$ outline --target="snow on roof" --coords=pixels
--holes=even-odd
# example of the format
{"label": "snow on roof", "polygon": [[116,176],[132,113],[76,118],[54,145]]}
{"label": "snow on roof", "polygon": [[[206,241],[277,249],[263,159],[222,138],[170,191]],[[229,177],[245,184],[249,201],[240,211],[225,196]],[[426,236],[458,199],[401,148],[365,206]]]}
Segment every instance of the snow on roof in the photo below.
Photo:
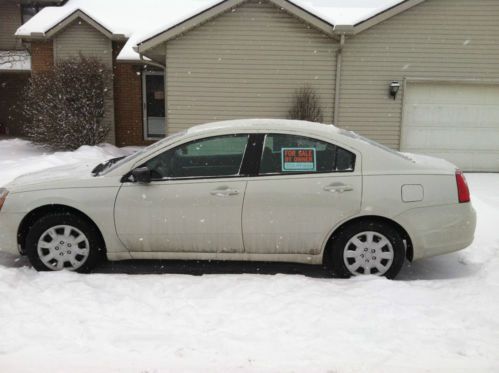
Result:
{"label": "snow on roof", "polygon": [[[168,29],[201,12],[225,0],[184,0],[180,1],[166,0],[70,0],[61,7],[46,7],[16,31],[16,36],[29,37],[33,34],[45,34],[62,21],[78,10],[83,12],[112,33],[117,35],[121,34],[128,38],[127,42],[117,59],[134,61],[140,59],[139,55],[134,51],[133,47],[161,31]],[[332,25],[354,25],[375,15],[403,1],[404,0],[289,0],[294,4],[304,9]]]}
{"label": "snow on roof", "polygon": [[0,71],[31,71],[31,57],[27,51],[0,51]]}
{"label": "snow on roof", "polygon": [[386,10],[403,2],[405,0],[290,0],[290,1],[327,22],[333,25],[349,25],[353,26],[370,18]]}

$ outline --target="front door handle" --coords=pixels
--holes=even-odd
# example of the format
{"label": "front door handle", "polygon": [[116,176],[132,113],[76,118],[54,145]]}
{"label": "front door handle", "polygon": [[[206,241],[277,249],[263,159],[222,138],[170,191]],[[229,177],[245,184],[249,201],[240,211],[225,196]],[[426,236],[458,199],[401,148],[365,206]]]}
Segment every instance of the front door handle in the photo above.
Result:
{"label": "front door handle", "polygon": [[211,195],[217,197],[228,197],[235,196],[239,195],[239,191],[234,189],[230,189],[229,187],[225,186],[218,188],[210,192]]}
{"label": "front door handle", "polygon": [[335,193],[342,193],[352,191],[355,189],[352,186],[341,183],[334,183],[324,187],[324,191]]}

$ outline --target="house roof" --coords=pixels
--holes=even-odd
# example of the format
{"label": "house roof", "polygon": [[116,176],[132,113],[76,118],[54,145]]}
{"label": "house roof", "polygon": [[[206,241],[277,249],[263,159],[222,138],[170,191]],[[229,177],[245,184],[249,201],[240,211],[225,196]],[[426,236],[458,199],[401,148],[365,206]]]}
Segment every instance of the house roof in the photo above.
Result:
{"label": "house roof", "polygon": [[[179,1],[160,0],[68,0],[64,5],[57,7],[46,7],[34,17],[16,31],[16,36],[29,39],[36,38],[49,38],[62,29],[67,22],[77,15],[83,15],[88,17],[87,22],[93,21],[92,25],[103,32],[108,31],[112,39],[127,39],[126,45],[119,54],[118,59],[126,61],[140,61],[140,56],[134,49],[137,45],[182,24],[188,20],[212,8],[232,0],[185,0]],[[369,27],[369,21],[381,14],[388,13],[396,8],[403,8],[404,4],[410,4],[418,3],[424,0],[273,0],[277,2],[286,3],[316,18],[321,22],[332,27],[347,26],[356,27],[366,23]]]}

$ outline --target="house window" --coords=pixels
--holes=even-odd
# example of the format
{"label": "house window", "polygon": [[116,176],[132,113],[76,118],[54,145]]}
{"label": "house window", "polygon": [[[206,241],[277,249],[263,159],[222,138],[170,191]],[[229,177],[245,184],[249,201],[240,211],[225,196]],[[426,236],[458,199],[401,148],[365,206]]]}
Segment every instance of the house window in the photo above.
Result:
{"label": "house window", "polygon": [[62,5],[63,1],[62,0],[44,1],[31,0],[33,1],[27,0],[21,0],[21,16],[23,24],[27,22],[45,7],[51,7],[58,6]]}
{"label": "house window", "polygon": [[34,4],[24,4],[22,5],[21,6],[21,10],[22,22],[23,24],[27,22],[33,17],[42,9],[46,6],[42,5]]}
{"label": "house window", "polygon": [[165,137],[166,132],[165,109],[165,89],[164,72],[143,72],[143,107],[144,129],[144,135],[145,139],[155,140]]}
{"label": "house window", "polygon": [[22,5],[21,8],[22,14],[22,22],[23,24],[27,22],[35,15],[39,12],[39,7],[35,5]]}

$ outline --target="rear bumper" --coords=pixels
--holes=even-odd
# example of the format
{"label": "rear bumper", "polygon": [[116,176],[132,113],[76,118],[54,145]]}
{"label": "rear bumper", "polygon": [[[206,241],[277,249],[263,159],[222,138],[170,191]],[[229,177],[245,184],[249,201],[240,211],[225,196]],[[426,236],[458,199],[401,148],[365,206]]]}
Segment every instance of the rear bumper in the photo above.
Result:
{"label": "rear bumper", "polygon": [[473,242],[476,225],[476,213],[471,203],[419,208],[408,211],[396,217],[396,219],[408,232],[412,241],[414,252],[414,260],[445,254],[453,252],[467,248]]}
{"label": "rear bumper", "polygon": [[23,218],[26,214],[6,213],[0,213],[0,251],[20,255],[17,239],[17,235],[18,229]]}

